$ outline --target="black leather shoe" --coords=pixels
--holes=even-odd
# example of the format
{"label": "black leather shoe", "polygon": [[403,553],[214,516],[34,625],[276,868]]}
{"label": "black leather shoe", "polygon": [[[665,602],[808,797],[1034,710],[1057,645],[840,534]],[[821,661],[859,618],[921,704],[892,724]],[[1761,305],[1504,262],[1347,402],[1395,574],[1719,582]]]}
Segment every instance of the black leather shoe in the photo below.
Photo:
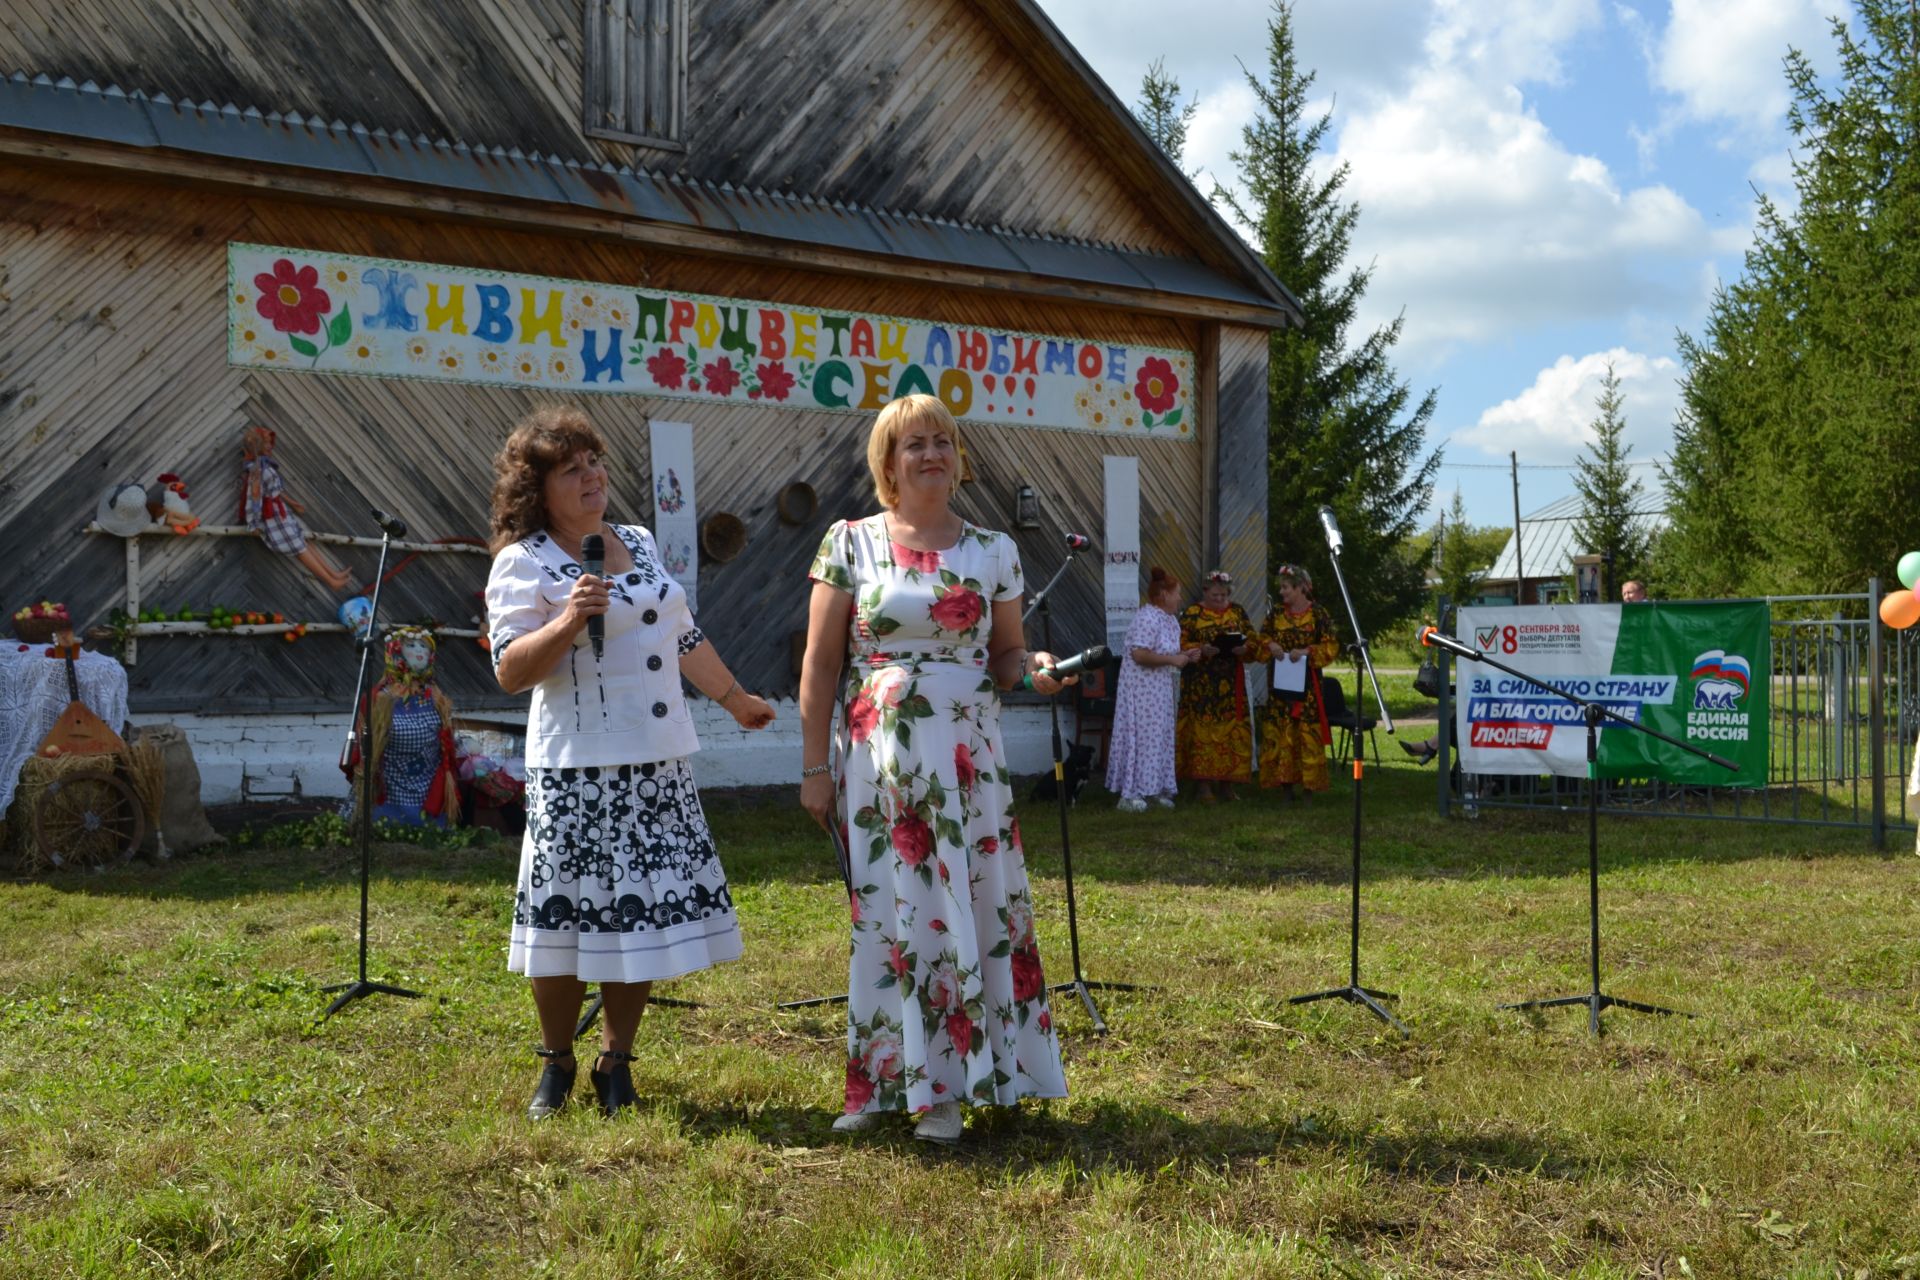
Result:
{"label": "black leather shoe", "polygon": [[535,1121],[546,1119],[565,1107],[575,1082],[577,1068],[571,1050],[536,1049],[535,1053],[547,1061],[528,1109],[528,1119]]}
{"label": "black leather shoe", "polygon": [[629,1064],[633,1056],[626,1051],[602,1050],[596,1063],[605,1062],[609,1064],[607,1070],[591,1069],[589,1077],[604,1115],[612,1117],[622,1110],[637,1108],[638,1097],[630,1075]]}

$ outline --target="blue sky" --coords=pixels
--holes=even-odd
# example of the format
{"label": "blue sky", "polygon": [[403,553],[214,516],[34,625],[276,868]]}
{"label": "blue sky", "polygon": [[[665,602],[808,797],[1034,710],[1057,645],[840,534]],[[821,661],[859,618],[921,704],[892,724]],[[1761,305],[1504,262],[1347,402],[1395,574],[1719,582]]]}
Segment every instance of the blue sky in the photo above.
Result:
{"label": "blue sky", "polygon": [[[1527,511],[1568,494],[1606,362],[1621,376],[1634,461],[1653,462],[1669,449],[1677,392],[1676,331],[1698,333],[1715,283],[1736,277],[1753,228],[1756,190],[1791,201],[1783,54],[1798,46],[1824,70],[1833,64],[1829,16],[1845,14],[1843,0],[1296,0],[1294,26],[1300,64],[1316,71],[1319,107],[1333,111],[1324,163],[1349,165],[1348,196],[1362,207],[1352,262],[1374,268],[1362,318],[1368,328],[1405,314],[1397,367],[1417,390],[1439,389],[1431,443],[1446,445],[1434,503],[1444,505],[1459,488],[1473,524],[1509,524],[1514,506],[1506,455],[1519,453],[1522,507]],[[1233,177],[1229,155],[1254,107],[1238,59],[1263,76],[1270,0],[1190,0],[1173,22],[1165,0],[1040,0],[1049,15],[1128,104],[1147,65],[1158,56],[1198,106],[1185,160],[1205,192]],[[1657,492],[1657,472],[1641,466],[1643,484]]]}

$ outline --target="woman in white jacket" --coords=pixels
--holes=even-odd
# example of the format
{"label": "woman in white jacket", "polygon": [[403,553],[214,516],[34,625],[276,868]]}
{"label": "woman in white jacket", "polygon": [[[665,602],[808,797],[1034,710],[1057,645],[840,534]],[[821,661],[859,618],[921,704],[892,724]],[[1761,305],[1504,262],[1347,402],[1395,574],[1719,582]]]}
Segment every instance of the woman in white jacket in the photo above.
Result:
{"label": "woman in white jacket", "polygon": [[[750,730],[771,723],[775,713],[760,697],[742,689],[694,623],[683,588],[666,573],[645,527],[606,524],[607,480],[603,442],[579,410],[548,407],[517,426],[495,461],[491,545],[495,554],[486,595],[496,680],[509,693],[533,690],[527,737],[526,821],[508,967],[531,978],[546,1064],[528,1113],[539,1120],[563,1107],[576,1077],[571,1042],[587,982],[599,983],[604,1011],[602,1050],[590,1076],[602,1110],[610,1115],[637,1102],[627,1062],[652,983],[739,957],[742,943],[731,900],[686,758],[699,744],[681,686],[682,675]],[[599,534],[606,550],[602,576],[586,574],[581,565],[582,540]],[[595,616],[605,619],[601,653],[590,646],[586,623]]]}

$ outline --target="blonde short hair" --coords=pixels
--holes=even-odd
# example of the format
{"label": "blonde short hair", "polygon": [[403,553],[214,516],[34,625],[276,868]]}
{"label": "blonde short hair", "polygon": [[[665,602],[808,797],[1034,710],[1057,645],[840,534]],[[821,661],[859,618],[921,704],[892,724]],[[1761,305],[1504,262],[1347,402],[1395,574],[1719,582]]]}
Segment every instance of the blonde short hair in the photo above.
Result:
{"label": "blonde short hair", "polygon": [[867,458],[877,498],[884,507],[894,508],[900,497],[891,470],[893,456],[901,436],[913,427],[919,426],[946,431],[953,442],[956,458],[954,470],[950,480],[950,491],[957,490],[961,476],[960,452],[962,443],[957,423],[943,401],[930,394],[912,394],[892,401],[882,408],[875,419],[868,441]]}

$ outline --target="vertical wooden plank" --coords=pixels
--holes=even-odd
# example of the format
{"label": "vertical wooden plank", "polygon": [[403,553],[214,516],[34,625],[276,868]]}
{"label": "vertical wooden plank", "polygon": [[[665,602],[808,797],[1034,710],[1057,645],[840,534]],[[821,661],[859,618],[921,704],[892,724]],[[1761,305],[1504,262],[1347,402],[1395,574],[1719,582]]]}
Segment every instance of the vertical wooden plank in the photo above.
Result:
{"label": "vertical wooden plank", "polygon": [[1264,330],[1222,325],[1217,327],[1218,506],[1214,524],[1219,540],[1221,565],[1247,587],[1235,590],[1236,599],[1256,617],[1264,616],[1268,603],[1268,336]]}

